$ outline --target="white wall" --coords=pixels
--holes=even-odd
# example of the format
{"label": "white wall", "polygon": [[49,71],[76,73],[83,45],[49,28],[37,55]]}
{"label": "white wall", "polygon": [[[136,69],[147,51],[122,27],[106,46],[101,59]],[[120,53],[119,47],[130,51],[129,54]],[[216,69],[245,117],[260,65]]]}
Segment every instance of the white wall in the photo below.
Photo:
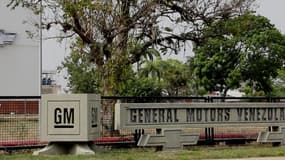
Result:
{"label": "white wall", "polygon": [[27,30],[36,30],[30,23],[23,24],[24,21],[28,21],[34,20],[39,22],[39,17],[34,15],[29,11],[20,7],[15,10],[9,10],[6,6],[9,0],[0,0],[0,30],[5,30],[5,32],[16,33],[17,35],[15,40],[13,44],[0,47],[0,96],[40,96],[40,57],[39,40],[29,39],[26,33]]}

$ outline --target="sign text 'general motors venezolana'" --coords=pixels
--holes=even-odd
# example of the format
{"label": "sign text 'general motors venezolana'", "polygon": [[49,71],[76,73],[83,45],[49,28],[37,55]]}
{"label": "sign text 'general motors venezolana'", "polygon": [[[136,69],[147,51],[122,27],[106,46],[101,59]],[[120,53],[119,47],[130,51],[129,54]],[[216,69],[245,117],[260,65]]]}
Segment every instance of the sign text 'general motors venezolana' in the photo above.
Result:
{"label": "sign text 'general motors venezolana'", "polygon": [[220,125],[246,125],[253,124],[266,126],[275,125],[278,123],[285,123],[285,103],[187,103],[189,104],[183,103],[170,104],[162,103],[118,103],[116,106],[115,117],[116,129],[125,128],[161,128],[174,127],[178,128],[183,127],[202,127]]}

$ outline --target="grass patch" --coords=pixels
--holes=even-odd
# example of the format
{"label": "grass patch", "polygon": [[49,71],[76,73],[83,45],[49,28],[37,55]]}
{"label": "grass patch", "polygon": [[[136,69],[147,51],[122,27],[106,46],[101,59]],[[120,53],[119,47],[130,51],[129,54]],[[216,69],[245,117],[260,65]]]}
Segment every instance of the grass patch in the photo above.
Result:
{"label": "grass patch", "polygon": [[285,156],[285,147],[274,147],[263,145],[254,145],[252,146],[224,147],[190,147],[184,150],[180,151],[165,151],[157,152],[152,148],[141,149],[143,148],[127,149],[105,149],[102,151],[98,152],[94,155],[74,155],[52,156],[32,156],[32,151],[26,152],[15,152],[9,155],[1,153],[0,159],[11,160],[72,160],[89,160],[93,159],[100,160],[149,160],[147,159],[156,160],[175,160],[214,159],[235,158],[258,157],[264,157]]}

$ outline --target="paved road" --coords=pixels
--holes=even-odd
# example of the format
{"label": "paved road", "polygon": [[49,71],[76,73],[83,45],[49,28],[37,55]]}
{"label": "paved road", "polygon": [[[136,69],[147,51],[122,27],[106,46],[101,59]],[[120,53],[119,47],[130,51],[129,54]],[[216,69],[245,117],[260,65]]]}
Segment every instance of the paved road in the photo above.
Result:
{"label": "paved road", "polygon": [[224,160],[285,160],[285,157],[265,157],[263,158],[249,158],[235,159],[221,159]]}

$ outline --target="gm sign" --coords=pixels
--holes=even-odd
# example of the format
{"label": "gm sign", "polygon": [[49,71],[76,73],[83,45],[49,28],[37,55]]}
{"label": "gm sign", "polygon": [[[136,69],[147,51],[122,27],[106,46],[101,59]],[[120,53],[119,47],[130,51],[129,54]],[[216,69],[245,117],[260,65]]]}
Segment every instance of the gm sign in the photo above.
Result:
{"label": "gm sign", "polygon": [[101,120],[100,116],[101,106],[101,95],[91,94],[42,94],[42,105],[40,111],[40,137],[41,141],[58,142],[79,142],[92,141],[95,139],[100,137]]}
{"label": "gm sign", "polygon": [[54,128],[74,128],[74,108],[55,108],[54,113]]}
{"label": "gm sign", "polygon": [[0,47],[7,45],[11,45],[15,40],[16,36],[16,33],[6,32],[4,30],[0,29]]}
{"label": "gm sign", "polygon": [[77,101],[58,102],[54,102],[50,101],[49,103],[48,101],[48,134],[79,134],[80,122],[79,124],[80,118],[80,103]]}

